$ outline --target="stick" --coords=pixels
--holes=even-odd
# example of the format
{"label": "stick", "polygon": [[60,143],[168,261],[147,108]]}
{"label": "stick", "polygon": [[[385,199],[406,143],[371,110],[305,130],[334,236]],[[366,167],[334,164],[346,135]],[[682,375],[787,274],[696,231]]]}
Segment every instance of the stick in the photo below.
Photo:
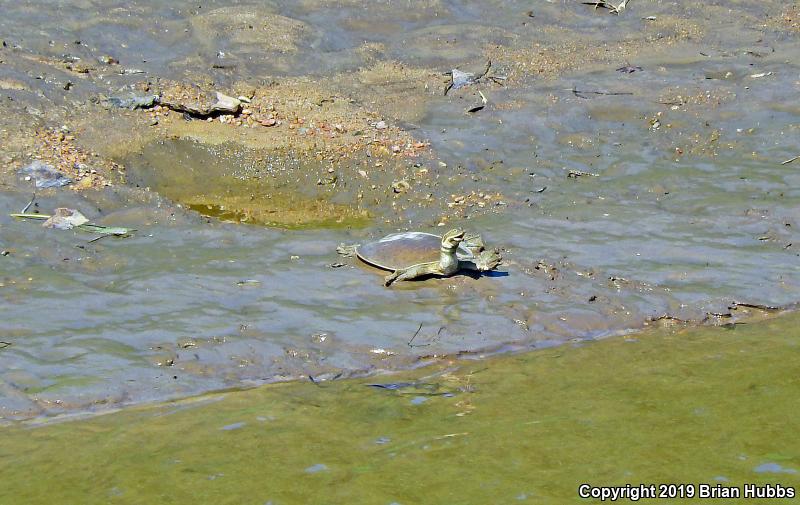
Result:
{"label": "stick", "polygon": [[580,95],[582,94],[590,94],[610,96],[633,95],[633,92],[612,92],[579,90],[574,87],[572,89],[563,89],[571,92],[577,97],[586,99],[588,98]]}
{"label": "stick", "polygon": [[50,215],[41,214],[21,213],[13,213],[9,215],[12,216],[10,217],[29,219],[46,220],[50,218]]}
{"label": "stick", "polygon": [[34,192],[31,199],[26,206],[22,209],[21,213],[23,214],[26,213],[34,202],[36,197],[36,193]]}
{"label": "stick", "polygon": [[488,58],[486,67],[483,73],[475,77],[474,81],[476,82],[487,75],[492,65],[492,61]]}
{"label": "stick", "polygon": [[791,163],[798,159],[800,159],[800,155],[799,155],[784,161],[780,164],[785,165]]}
{"label": "stick", "polygon": [[423,325],[423,323],[420,323],[418,328],[414,334],[411,338],[407,343],[407,344],[409,347],[413,347],[412,343],[413,341],[417,336],[420,332]]}

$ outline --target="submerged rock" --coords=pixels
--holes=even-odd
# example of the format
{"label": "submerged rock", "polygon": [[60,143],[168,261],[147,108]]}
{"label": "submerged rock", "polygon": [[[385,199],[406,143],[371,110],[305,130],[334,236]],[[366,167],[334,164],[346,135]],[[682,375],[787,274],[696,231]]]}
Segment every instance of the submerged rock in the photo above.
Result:
{"label": "submerged rock", "polygon": [[35,187],[41,189],[45,188],[62,187],[68,185],[74,181],[60,172],[50,165],[39,160],[35,160],[27,166],[21,169],[19,173],[31,179],[35,181]]}

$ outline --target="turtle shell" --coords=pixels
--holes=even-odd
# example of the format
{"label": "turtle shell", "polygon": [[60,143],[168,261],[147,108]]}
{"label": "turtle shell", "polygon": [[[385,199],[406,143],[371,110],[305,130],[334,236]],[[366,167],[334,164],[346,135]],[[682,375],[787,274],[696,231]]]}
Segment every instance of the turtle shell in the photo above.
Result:
{"label": "turtle shell", "polygon": [[[379,240],[357,247],[356,254],[364,262],[381,269],[392,271],[408,267],[416,264],[435,261],[439,260],[442,237],[434,234],[419,232],[406,232],[389,235]],[[473,260],[474,258],[471,252],[460,244],[457,253],[459,260]]]}

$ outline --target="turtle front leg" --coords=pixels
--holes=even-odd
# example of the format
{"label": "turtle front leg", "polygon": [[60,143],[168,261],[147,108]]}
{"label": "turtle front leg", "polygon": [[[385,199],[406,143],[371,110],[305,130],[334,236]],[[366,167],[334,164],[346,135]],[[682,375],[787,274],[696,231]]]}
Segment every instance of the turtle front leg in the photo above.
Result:
{"label": "turtle front leg", "polygon": [[396,281],[403,281],[431,275],[442,275],[442,271],[439,262],[430,262],[410,266],[410,267],[403,269],[399,269],[384,278],[384,286],[388,287],[389,286]]}
{"label": "turtle front leg", "polygon": [[475,259],[474,263],[464,262],[466,268],[479,271],[487,271],[492,270],[498,266],[502,261],[502,257],[497,249],[488,250],[481,236],[477,234],[470,234],[464,238],[463,244],[473,255]]}
{"label": "turtle front leg", "polygon": [[476,264],[479,271],[489,271],[495,269],[502,261],[502,257],[497,249],[491,250],[483,250],[476,258]]}

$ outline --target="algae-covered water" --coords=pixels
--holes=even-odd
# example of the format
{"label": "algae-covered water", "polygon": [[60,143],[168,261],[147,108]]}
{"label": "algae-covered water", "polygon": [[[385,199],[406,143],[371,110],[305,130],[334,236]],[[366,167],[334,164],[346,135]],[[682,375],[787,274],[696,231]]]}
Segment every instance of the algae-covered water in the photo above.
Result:
{"label": "algae-covered water", "polygon": [[[800,358],[800,315],[790,314],[757,323],[711,328],[675,327],[601,341],[479,361],[443,361],[429,368],[363,380],[279,384],[246,391],[234,391],[163,404],[139,407],[80,421],[41,425],[30,423],[4,429],[0,452],[0,503],[97,503],[232,504],[355,503],[372,504],[459,503],[578,503],[578,485],[607,486],[678,484],[735,487],[770,484],[797,489],[800,481],[798,369]],[[698,500],[662,499],[645,502],[678,503]]]}

